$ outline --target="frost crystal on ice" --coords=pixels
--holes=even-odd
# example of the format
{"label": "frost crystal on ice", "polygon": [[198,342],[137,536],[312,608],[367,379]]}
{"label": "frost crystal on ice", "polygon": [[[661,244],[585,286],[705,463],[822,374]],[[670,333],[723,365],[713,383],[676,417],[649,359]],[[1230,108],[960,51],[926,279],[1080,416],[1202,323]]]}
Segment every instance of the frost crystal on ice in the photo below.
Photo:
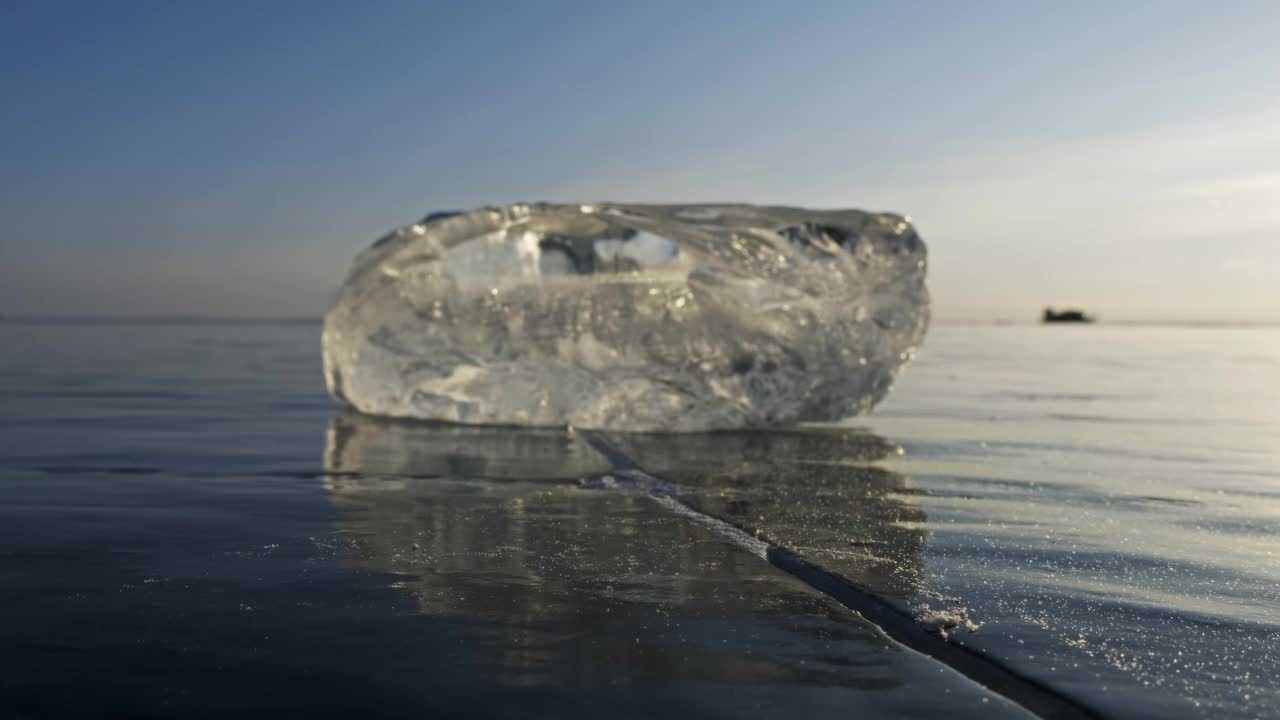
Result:
{"label": "frost crystal on ice", "polygon": [[836,420],[868,410],[885,395],[896,372],[923,338],[928,318],[924,245],[909,222],[899,215],[740,205],[537,205],[436,214],[386,235],[358,258],[325,321],[323,343],[326,380],[332,395],[367,413],[467,423],[573,426],[642,431],[691,431]]}

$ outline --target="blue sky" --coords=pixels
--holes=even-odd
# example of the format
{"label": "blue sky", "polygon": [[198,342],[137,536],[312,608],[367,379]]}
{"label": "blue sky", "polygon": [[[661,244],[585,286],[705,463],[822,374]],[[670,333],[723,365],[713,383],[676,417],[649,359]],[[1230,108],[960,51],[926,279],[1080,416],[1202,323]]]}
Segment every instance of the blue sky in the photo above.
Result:
{"label": "blue sky", "polygon": [[891,210],[911,215],[929,244],[936,315],[944,319],[1033,318],[1044,304],[1080,303],[1112,319],[1280,320],[1280,3],[772,2],[414,2],[9,2],[0,4],[0,313],[321,314],[353,255],[384,231],[435,210],[526,200],[749,201]]}

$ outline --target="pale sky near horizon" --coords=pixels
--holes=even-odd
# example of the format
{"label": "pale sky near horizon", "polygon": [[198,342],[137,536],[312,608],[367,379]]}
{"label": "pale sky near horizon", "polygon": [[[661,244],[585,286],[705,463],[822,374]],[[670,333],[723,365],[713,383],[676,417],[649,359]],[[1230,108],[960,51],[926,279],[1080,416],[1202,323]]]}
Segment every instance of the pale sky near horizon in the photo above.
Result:
{"label": "pale sky near horizon", "polygon": [[935,314],[939,319],[1033,319],[1044,305],[1078,304],[1115,320],[1280,321],[1280,3],[1268,2],[700,2],[368,2],[11,2],[0,5],[0,314],[319,315],[354,255],[383,232],[437,210],[521,201],[756,202],[897,211],[912,217],[929,246]]}

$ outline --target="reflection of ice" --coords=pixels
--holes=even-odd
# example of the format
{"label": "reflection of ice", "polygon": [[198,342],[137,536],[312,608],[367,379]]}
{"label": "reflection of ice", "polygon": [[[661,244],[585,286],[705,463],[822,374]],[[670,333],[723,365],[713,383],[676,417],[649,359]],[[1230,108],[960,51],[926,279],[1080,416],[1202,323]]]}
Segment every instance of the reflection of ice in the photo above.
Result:
{"label": "reflection of ice", "polygon": [[577,442],[566,431],[551,429],[517,429],[408,422],[342,412],[331,419],[326,440],[325,467],[330,476],[360,475],[367,479],[375,476],[440,477],[475,479],[555,479],[568,480],[609,468],[597,454]]}
{"label": "reflection of ice", "polygon": [[[558,679],[584,683],[599,664],[613,664],[608,674],[640,678],[678,671],[694,678],[729,673],[736,679],[794,683],[863,682],[868,671],[854,671],[843,658],[884,651],[879,636],[823,596],[803,589],[781,572],[641,494],[580,489],[578,479],[610,469],[599,455],[569,434],[560,431],[428,425],[342,414],[331,420],[325,456],[328,488],[356,568],[399,576],[398,585],[415,596],[423,614],[464,618],[486,624],[513,682],[537,684]],[[881,589],[906,593],[919,581],[923,514],[902,500],[903,476],[859,463],[894,450],[885,440],[859,433],[822,431],[813,433],[737,433],[667,436],[610,436],[643,463],[651,463],[683,487],[682,502],[789,544],[829,546],[847,555],[841,571]],[[726,668],[722,638],[731,637],[736,666]],[[776,642],[791,636],[792,654],[780,661]],[[764,622],[769,632],[741,628]]]}

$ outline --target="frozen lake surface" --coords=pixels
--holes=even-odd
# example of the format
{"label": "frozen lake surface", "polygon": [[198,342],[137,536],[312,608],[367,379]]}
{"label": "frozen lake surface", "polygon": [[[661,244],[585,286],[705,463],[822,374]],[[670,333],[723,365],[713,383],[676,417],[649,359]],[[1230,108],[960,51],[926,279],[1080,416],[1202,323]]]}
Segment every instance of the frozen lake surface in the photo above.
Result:
{"label": "frozen lake surface", "polygon": [[1026,716],[1010,697],[1048,716],[1274,718],[1280,708],[1280,329],[939,326],[879,411],[844,428],[700,435],[602,435],[395,423],[342,412],[325,396],[320,378],[317,324],[10,324],[0,326],[0,610],[0,715],[18,717],[276,715],[681,716]]}

